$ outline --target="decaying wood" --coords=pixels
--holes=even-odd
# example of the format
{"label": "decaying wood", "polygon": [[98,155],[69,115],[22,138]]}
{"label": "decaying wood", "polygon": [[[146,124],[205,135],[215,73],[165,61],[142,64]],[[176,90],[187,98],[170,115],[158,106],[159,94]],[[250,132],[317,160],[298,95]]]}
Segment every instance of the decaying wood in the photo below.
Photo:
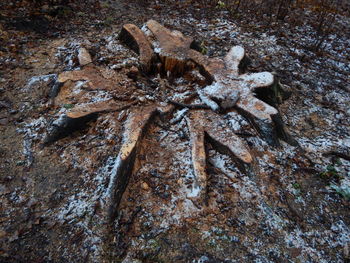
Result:
{"label": "decaying wood", "polygon": [[[188,104],[169,100],[167,105],[162,107],[156,104],[132,109],[124,125],[122,145],[109,176],[109,185],[103,200],[108,223],[112,222],[117,212],[118,207],[131,175],[140,143],[149,123],[156,114],[163,116],[173,111],[175,107],[185,107],[189,109],[187,113],[187,121],[191,137],[191,155],[195,179],[191,193],[191,199],[202,204],[206,199],[207,184],[208,180],[206,170],[207,159],[205,145],[208,140],[216,150],[232,157],[241,171],[245,172],[246,168],[252,163],[253,159],[246,145],[228,126],[218,113],[225,109],[234,108],[252,122],[263,137],[272,145],[278,145],[276,126],[281,125],[277,109],[255,97],[254,91],[258,88],[269,87],[274,81],[274,76],[268,72],[245,74],[239,74],[239,65],[244,56],[244,49],[239,46],[233,46],[225,57],[217,58],[210,58],[191,48],[193,39],[185,36],[180,32],[167,29],[155,21],[151,20],[146,23],[144,32],[134,25],[130,24],[124,25],[119,37],[125,43],[140,55],[140,63],[144,73],[148,73],[157,68],[156,64],[160,62],[160,73],[165,73],[172,76],[181,76],[189,70],[199,70],[205,78],[206,86],[198,90],[195,96],[199,96],[203,104]],[[104,69],[88,64],[79,70],[64,72],[57,77],[60,89],[55,100],[57,106],[67,102],[67,98],[74,96],[76,100],[90,90],[115,91],[118,80],[117,73],[112,70]],[[52,136],[47,140],[51,142],[95,117],[100,113],[121,110],[129,107],[137,102],[122,105],[113,99],[92,103],[85,102],[66,113],[60,120],[55,123]]]}
{"label": "decaying wood", "polygon": [[154,59],[154,53],[149,42],[146,37],[140,29],[136,26],[132,24],[127,24],[125,25],[124,25],[119,36],[119,39],[123,42],[129,47],[137,53],[139,54],[140,58],[140,63],[142,67],[142,69],[146,72],[150,72],[152,68],[152,62]]}
{"label": "decaying wood", "polygon": [[199,123],[195,121],[195,116],[191,116],[188,120],[188,124],[191,137],[191,142],[192,148],[191,153],[193,169],[195,179],[193,187],[194,188],[192,192],[195,193],[194,196],[189,197],[192,198],[202,203],[206,199],[207,185],[206,162],[206,157],[204,135],[205,137],[203,126]]}
{"label": "decaying wood", "polygon": [[[212,84],[199,91],[202,101],[206,101],[209,106],[214,110],[218,110],[220,108],[235,107],[238,111],[252,122],[263,137],[272,145],[279,145],[273,116],[278,114],[278,111],[273,107],[260,100],[254,96],[254,90],[257,88],[267,87],[273,84],[274,78],[271,73],[265,72],[239,75],[239,64],[244,56],[244,49],[239,46],[234,46],[223,59],[218,58],[212,59],[208,59],[208,62],[202,66],[213,80]],[[204,63],[204,61],[197,61],[197,63]]]}
{"label": "decaying wood", "polygon": [[131,91],[124,86],[118,85],[120,81],[121,76],[114,71],[106,68],[102,68],[89,64],[80,70],[68,71],[62,73],[58,75],[57,81],[55,85],[51,95],[52,104],[56,106],[63,106],[64,104],[68,104],[85,103],[90,101],[89,91],[99,90],[109,92],[114,92],[119,91],[119,93],[127,92]]}
{"label": "decaying wood", "polygon": [[148,125],[155,115],[159,114],[160,115],[165,114],[173,110],[173,106],[160,106],[154,105],[132,110],[124,125],[123,137],[122,144],[112,170],[109,175],[110,178],[108,188],[105,197],[103,201],[106,208],[107,223],[110,224],[116,216],[118,207],[123,194],[126,188],[133,169],[135,160],[139,145],[146,130]]}
{"label": "decaying wood", "polygon": [[180,32],[176,30],[172,31],[164,27],[154,20],[149,20],[146,24],[147,29],[149,30],[148,35],[154,49],[154,52],[159,55],[163,71],[167,73],[170,73],[176,76],[182,76],[186,70],[193,68],[193,61],[201,69],[201,73],[207,78],[209,83],[213,81],[213,76],[216,72],[220,72],[224,66],[220,58],[214,58],[210,59],[199,52],[191,48],[193,41],[192,37],[185,36]]}
{"label": "decaying wood", "polygon": [[[114,71],[106,68],[102,68],[89,64],[78,70],[64,72],[58,75],[57,81],[55,85],[55,89],[52,93],[52,101],[55,106],[65,106],[74,107],[51,123],[44,141],[44,145],[51,143],[68,135],[77,130],[84,128],[88,122],[97,118],[100,113],[119,111],[130,107],[138,102],[136,101],[125,104],[125,102],[118,102],[113,99],[105,99],[95,102],[89,102],[91,99],[90,91],[99,90],[113,92],[118,91],[122,93],[127,91],[124,86],[117,85],[120,80],[120,74],[118,74]],[[76,103],[79,106],[74,106]]]}

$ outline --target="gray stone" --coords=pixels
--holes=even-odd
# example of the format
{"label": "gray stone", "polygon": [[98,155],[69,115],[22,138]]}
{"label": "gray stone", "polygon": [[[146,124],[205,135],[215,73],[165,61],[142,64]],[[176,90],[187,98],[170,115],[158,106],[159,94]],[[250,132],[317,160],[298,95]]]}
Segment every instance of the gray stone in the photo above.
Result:
{"label": "gray stone", "polygon": [[90,55],[88,51],[84,48],[80,48],[78,52],[78,56],[79,64],[82,66],[86,65],[92,62],[91,56]]}

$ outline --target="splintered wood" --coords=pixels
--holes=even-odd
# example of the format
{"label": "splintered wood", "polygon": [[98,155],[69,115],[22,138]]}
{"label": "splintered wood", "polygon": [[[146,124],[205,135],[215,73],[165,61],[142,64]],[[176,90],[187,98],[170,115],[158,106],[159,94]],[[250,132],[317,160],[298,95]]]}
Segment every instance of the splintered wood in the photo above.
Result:
{"label": "splintered wood", "polygon": [[112,112],[120,111],[130,107],[131,106],[136,104],[138,102],[132,102],[121,106],[120,104],[111,99],[111,100],[104,101],[93,103],[86,104],[82,106],[75,108],[65,114],[70,118],[81,118],[88,115],[93,114]]}
{"label": "splintered wood", "polygon": [[62,84],[57,95],[53,100],[54,106],[60,106],[70,104],[78,105],[65,114],[70,118],[80,118],[91,114],[118,111],[122,110],[135,104],[136,102],[131,102],[117,101],[107,97],[95,102],[91,102],[91,92],[104,92],[107,94],[114,94],[121,95],[131,90],[117,84],[120,80],[120,76],[112,70],[106,68],[102,68],[92,65],[87,65],[80,70],[68,71],[64,72],[58,75],[58,82]]}
{"label": "splintered wood", "polygon": [[145,72],[149,72],[151,70],[153,58],[154,58],[154,53],[151,46],[146,37],[140,29],[136,26],[132,24],[127,24],[125,25],[124,25],[121,32],[119,36],[120,39],[125,43],[133,50],[137,53],[139,54],[141,67]]}
{"label": "splintered wood", "polygon": [[238,136],[234,134],[228,126],[220,120],[220,116],[212,111],[206,110],[194,110],[190,112],[188,119],[187,119],[191,136],[192,152],[191,151],[193,167],[195,176],[195,181],[194,188],[200,189],[195,197],[204,200],[205,190],[207,185],[206,164],[205,137],[208,136],[214,147],[219,151],[232,157],[238,165],[238,168],[244,171],[244,164],[250,164],[253,160],[251,155],[247,147]]}
{"label": "splintered wood", "polygon": [[59,74],[58,78],[58,82],[63,83],[69,81],[86,81],[86,89],[95,90],[103,90],[110,91],[115,89],[116,83],[118,81],[118,77],[114,71],[106,68],[101,68],[94,66],[87,65],[80,70],[68,71]]}
{"label": "splintered wood", "polygon": [[156,112],[157,108],[152,106],[133,111],[129,115],[124,125],[123,142],[113,168],[110,174],[110,179],[104,203],[107,213],[107,221],[110,222],[114,219],[115,213],[129,180],[129,178],[133,168],[136,156],[138,144],[140,144],[140,142],[149,122]]}

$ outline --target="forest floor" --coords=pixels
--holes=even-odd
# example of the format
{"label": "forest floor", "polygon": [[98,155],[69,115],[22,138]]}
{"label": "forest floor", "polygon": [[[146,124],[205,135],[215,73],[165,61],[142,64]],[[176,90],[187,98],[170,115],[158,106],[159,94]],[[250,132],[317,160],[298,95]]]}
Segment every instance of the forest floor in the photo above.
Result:
{"label": "forest floor", "polygon": [[[308,48],[315,40],[313,29],[306,25],[291,27],[288,23],[256,21],[244,23],[219,9],[209,11],[194,7],[179,8],[169,5],[139,5],[129,1],[103,2],[96,13],[92,8],[75,12],[69,9],[61,11],[69,20],[65,21],[46,16],[37,16],[26,19],[19,14],[1,12],[0,102],[0,262],[346,262],[350,262],[350,79],[350,34],[330,34],[320,52],[314,52]],[[270,147],[256,132],[252,125],[234,111],[223,114],[222,118],[249,146],[255,161],[250,174],[241,173],[229,157],[218,152],[208,143],[208,205],[199,207],[190,200],[191,190],[186,186],[193,178],[190,141],[185,118],[171,122],[159,118],[149,125],[136,159],[136,164],[120,205],[111,240],[106,240],[103,235],[103,213],[99,202],[106,190],[111,170],[120,147],[123,125],[129,110],[102,114],[84,128],[50,145],[42,147],[49,125],[62,113],[74,106],[74,101],[59,108],[50,105],[50,90],[59,73],[78,68],[77,50],[84,46],[91,54],[95,65],[115,71],[120,78],[118,85],[130,88],[130,95],[142,101],[154,101],[164,81],[154,75],[152,92],[127,76],[132,66],[138,66],[138,56],[120,43],[118,34],[124,24],[131,23],[141,27],[151,18],[169,28],[178,30],[198,40],[210,56],[224,56],[233,45],[243,45],[250,60],[247,72],[271,71],[279,79],[288,96],[278,104],[278,109],[289,132],[300,144],[296,147],[281,141],[281,147]],[[173,92],[168,95],[175,99],[188,90],[190,84],[180,78],[171,83]],[[350,29],[350,18],[338,17],[336,22]],[[96,100],[108,95],[95,92],[92,96]]]}

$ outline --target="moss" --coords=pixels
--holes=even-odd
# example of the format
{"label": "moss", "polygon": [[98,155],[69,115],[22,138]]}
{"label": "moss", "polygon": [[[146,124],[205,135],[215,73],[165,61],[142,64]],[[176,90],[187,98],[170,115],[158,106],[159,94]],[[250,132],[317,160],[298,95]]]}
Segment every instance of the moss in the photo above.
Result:
{"label": "moss", "polygon": [[151,249],[152,250],[159,250],[161,246],[160,245],[156,239],[152,239],[148,240],[147,244],[147,248]]}
{"label": "moss", "polygon": [[336,168],[332,165],[329,165],[325,168],[327,169],[319,174],[320,178],[326,181],[336,180],[337,181],[339,180],[340,176]]}
{"label": "moss", "polygon": [[217,4],[216,8],[221,9],[225,9],[226,7],[226,6],[225,2],[222,1],[218,1]]}
{"label": "moss", "polygon": [[107,17],[104,22],[105,25],[108,26],[112,25],[114,21],[114,18],[112,17]]}
{"label": "moss", "polygon": [[101,5],[102,8],[109,9],[110,8],[110,4],[106,2],[102,2]]}
{"label": "moss", "polygon": [[334,185],[336,184],[331,184],[330,187],[334,190],[341,196],[347,200],[350,201],[350,189],[349,187],[345,187]]}
{"label": "moss", "polygon": [[293,183],[292,185],[294,189],[298,189],[297,190],[301,189],[301,187],[299,183]]}
{"label": "moss", "polygon": [[74,104],[65,104],[62,106],[66,109],[70,109],[74,108]]}

